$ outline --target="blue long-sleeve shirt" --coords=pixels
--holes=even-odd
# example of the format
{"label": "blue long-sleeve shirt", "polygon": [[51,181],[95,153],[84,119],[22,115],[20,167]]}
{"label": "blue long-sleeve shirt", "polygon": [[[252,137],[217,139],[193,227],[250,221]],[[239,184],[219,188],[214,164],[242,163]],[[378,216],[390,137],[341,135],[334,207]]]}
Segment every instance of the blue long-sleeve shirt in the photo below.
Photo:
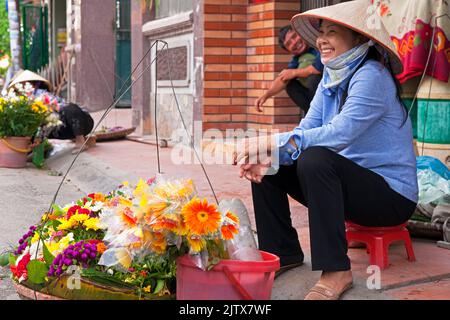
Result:
{"label": "blue long-sleeve shirt", "polygon": [[[323,146],[382,176],[392,189],[415,203],[418,199],[418,189],[416,167],[416,160],[413,147],[413,139],[412,126],[409,117],[404,124],[405,111],[397,98],[395,84],[388,70],[379,63],[373,60],[369,60],[354,74],[349,83],[347,99],[340,113],[338,111],[346,83],[342,83],[337,88],[327,89],[320,84],[306,116],[293,131],[276,135],[276,142],[279,149],[279,164],[284,165],[291,165],[299,156],[303,150],[315,146]],[[288,141],[293,137],[299,149],[295,149]]]}

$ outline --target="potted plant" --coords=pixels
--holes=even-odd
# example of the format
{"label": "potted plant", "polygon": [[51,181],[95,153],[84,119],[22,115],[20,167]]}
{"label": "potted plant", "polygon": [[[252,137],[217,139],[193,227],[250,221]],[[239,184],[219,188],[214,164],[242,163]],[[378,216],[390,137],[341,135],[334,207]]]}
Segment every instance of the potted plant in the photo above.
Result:
{"label": "potted plant", "polygon": [[25,85],[19,84],[5,96],[0,97],[0,167],[17,168],[26,167],[27,155],[31,150],[31,139],[37,132],[39,128],[46,125],[49,117],[52,113],[51,109],[41,101],[35,98],[32,93],[34,89],[28,82]]}

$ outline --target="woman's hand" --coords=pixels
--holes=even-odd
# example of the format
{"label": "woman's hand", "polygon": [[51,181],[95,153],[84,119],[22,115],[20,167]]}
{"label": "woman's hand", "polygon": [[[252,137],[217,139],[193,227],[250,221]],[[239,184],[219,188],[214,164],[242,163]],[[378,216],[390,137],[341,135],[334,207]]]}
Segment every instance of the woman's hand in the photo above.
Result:
{"label": "woman's hand", "polygon": [[261,183],[263,179],[270,167],[271,166],[270,159],[267,159],[264,163],[256,164],[247,164],[241,165],[239,174],[240,178],[245,178],[251,182],[256,183]]}
{"label": "woman's hand", "polygon": [[273,136],[261,136],[257,137],[247,138],[241,140],[237,145],[237,149],[234,155],[233,163],[234,165],[251,164],[261,164],[263,160],[270,158],[270,154],[272,147],[272,142]]}

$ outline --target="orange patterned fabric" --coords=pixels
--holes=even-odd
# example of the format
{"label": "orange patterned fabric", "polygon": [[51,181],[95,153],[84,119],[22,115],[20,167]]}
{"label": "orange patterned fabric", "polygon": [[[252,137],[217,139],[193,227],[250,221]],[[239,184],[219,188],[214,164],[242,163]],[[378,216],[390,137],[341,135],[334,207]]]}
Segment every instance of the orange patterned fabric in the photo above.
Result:
{"label": "orange patterned fabric", "polygon": [[[397,77],[403,83],[414,77],[422,75],[425,70],[427,75],[448,83],[450,72],[450,8],[448,0],[371,0],[373,9],[375,9],[380,18],[382,23],[390,34],[393,42],[400,56],[404,67],[404,72]],[[427,65],[429,55],[430,59]]]}

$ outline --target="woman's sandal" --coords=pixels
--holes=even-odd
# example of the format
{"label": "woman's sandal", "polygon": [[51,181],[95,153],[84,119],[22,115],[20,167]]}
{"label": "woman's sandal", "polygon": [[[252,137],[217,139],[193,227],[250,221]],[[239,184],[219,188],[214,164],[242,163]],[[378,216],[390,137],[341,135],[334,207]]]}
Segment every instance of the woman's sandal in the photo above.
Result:
{"label": "woman's sandal", "polygon": [[304,300],[339,300],[342,295],[353,286],[353,283],[350,283],[345,286],[342,290],[338,292],[333,288],[320,283],[317,283],[310,291],[307,295]]}

